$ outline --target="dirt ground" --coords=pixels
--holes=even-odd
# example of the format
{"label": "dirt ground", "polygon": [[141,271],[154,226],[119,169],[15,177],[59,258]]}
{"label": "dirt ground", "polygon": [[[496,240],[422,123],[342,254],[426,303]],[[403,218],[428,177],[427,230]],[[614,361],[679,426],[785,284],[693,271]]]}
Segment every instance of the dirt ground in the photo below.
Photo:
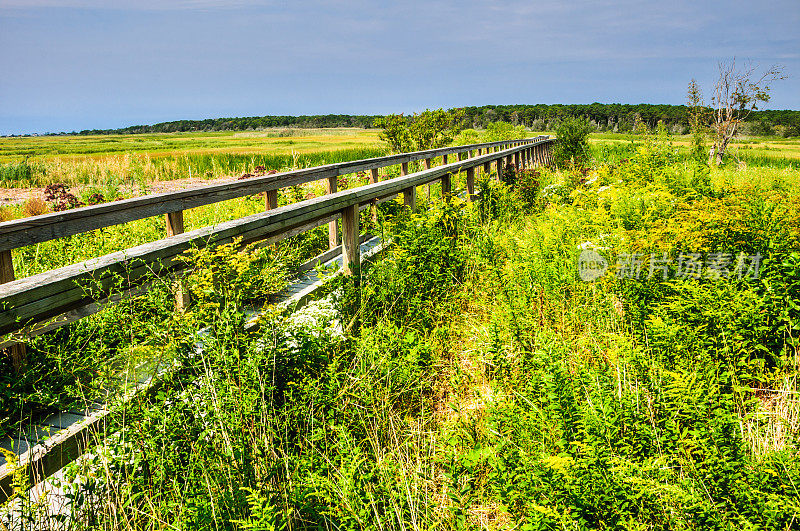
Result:
{"label": "dirt ground", "polygon": [[[192,178],[168,181],[157,181],[149,183],[146,190],[146,194],[151,194],[168,192],[190,188],[194,188],[236,181],[237,177],[225,177],[214,179]],[[36,198],[44,199],[44,188],[0,188],[0,207],[21,204],[29,199]],[[137,189],[121,187],[120,192],[127,198],[143,195],[142,190],[137,188]],[[70,190],[80,197],[81,187],[76,187]]]}

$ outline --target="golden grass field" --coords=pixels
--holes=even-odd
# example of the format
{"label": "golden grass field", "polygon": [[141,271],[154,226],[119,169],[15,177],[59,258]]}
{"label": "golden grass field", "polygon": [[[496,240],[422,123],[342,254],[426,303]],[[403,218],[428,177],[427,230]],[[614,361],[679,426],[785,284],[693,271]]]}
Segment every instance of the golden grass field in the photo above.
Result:
{"label": "golden grass field", "polygon": [[228,153],[239,154],[267,153],[276,154],[306,153],[376,146],[380,143],[377,130],[368,130],[352,128],[334,128],[330,129],[278,129],[266,131],[228,132],[204,132],[116,135],[14,137],[0,138],[0,163],[19,162],[27,158],[31,162],[41,162],[57,160],[78,161],[88,159],[98,161],[126,154],[147,154],[151,157]]}

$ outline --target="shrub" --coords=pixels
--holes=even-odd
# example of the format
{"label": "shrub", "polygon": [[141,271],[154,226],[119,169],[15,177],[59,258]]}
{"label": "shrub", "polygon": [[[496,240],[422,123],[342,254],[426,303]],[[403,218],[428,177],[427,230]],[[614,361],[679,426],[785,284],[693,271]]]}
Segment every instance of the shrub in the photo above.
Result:
{"label": "shrub", "polygon": [[556,165],[563,166],[569,162],[576,163],[582,163],[587,162],[591,154],[587,139],[593,127],[584,119],[571,117],[562,121],[556,128],[556,141],[553,153],[553,158]]}
{"label": "shrub", "polygon": [[23,205],[22,209],[24,217],[29,217],[36,216],[44,214],[48,211],[48,207],[45,201],[40,198],[31,198],[26,201]]}

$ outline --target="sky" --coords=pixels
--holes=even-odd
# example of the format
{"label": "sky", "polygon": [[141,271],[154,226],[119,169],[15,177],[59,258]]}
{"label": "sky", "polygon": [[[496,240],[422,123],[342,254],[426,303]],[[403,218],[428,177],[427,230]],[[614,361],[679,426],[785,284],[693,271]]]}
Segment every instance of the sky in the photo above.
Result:
{"label": "sky", "polygon": [[687,83],[696,77],[709,99],[720,60],[736,58],[737,64],[782,65],[788,78],[775,83],[767,108],[800,110],[800,0],[632,0],[612,1],[464,0],[352,1],[201,0],[0,0],[0,135],[113,128],[175,120],[241,116],[316,114],[383,114],[489,104],[582,103],[685,103]]}

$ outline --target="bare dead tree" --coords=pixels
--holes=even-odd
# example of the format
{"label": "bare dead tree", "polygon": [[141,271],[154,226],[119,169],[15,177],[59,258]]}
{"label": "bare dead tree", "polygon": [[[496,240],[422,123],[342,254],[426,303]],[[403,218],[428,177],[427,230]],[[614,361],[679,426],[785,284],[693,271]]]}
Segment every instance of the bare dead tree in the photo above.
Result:
{"label": "bare dead tree", "polygon": [[748,64],[742,69],[736,69],[736,62],[735,58],[730,61],[719,62],[719,76],[714,89],[714,95],[712,99],[714,144],[713,151],[710,162],[721,163],[726,152],[728,145],[738,131],[738,127],[760,103],[769,101],[770,97],[769,93],[773,82],[785,78],[782,66],[776,65],[771,66],[759,75],[757,65]]}

